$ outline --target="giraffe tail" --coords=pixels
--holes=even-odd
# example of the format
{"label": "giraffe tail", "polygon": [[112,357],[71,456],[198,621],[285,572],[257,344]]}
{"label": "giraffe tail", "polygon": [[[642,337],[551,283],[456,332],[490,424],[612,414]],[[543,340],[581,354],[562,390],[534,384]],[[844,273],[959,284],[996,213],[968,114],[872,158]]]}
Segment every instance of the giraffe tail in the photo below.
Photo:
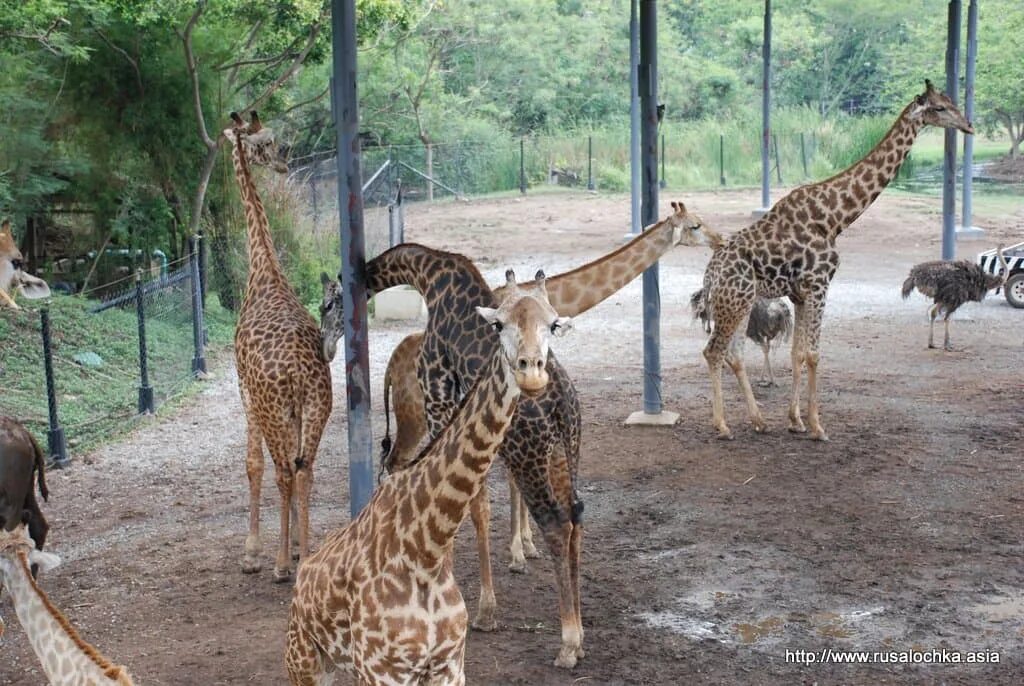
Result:
{"label": "giraffe tail", "polygon": [[37,483],[40,494],[44,501],[48,503],[48,489],[45,478],[45,458],[36,440],[31,433],[26,432],[33,449],[35,457],[35,467],[37,474]]}
{"label": "giraffe tail", "polygon": [[378,482],[382,479],[385,471],[390,472],[391,464],[390,456],[392,451],[392,443],[390,435],[390,392],[392,384],[390,364],[385,373],[383,383],[383,397],[385,420],[385,431],[384,436],[381,441],[381,447],[382,453],[381,458],[380,471],[378,475]]}

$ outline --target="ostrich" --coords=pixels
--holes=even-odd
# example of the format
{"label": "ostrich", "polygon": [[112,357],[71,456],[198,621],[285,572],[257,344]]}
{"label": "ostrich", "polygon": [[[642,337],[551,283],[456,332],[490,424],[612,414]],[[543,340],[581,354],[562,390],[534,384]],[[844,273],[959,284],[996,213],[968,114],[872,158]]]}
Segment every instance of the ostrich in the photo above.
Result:
{"label": "ostrich", "polygon": [[951,261],[940,260],[921,263],[912,268],[902,287],[902,295],[905,300],[915,288],[924,295],[932,298],[934,303],[929,310],[930,322],[928,348],[935,348],[933,341],[934,321],[940,312],[944,314],[945,335],[943,348],[947,351],[953,350],[950,344],[949,327],[949,316],[967,301],[982,301],[987,292],[1002,285],[1009,271],[1008,266],[1002,251],[1003,245],[998,245],[997,254],[1003,271],[997,275],[988,274],[978,265],[965,260]]}
{"label": "ostrich", "polygon": [[[792,333],[793,319],[789,306],[780,298],[770,299],[758,297],[750,313],[746,329],[746,336],[759,345],[764,352],[765,360],[759,385],[766,386],[777,386],[771,367],[770,357],[771,347],[776,340],[788,341]],[[706,333],[710,333],[713,319],[709,311],[704,289],[700,288],[691,295],[690,302],[694,319],[700,319]]]}

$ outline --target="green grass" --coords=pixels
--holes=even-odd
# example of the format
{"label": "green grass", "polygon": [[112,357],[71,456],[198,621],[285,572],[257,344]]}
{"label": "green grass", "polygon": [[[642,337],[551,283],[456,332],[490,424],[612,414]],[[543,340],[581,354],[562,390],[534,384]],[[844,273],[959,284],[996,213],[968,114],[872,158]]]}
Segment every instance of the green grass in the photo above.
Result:
{"label": "green grass", "polygon": [[[88,311],[95,301],[57,295],[49,303],[55,385],[60,420],[72,453],[89,448],[131,428],[137,409],[139,380],[137,322],[134,308],[109,310],[94,315]],[[39,308],[35,303],[22,300],[23,311],[0,310],[0,413],[18,418],[45,444],[48,416]],[[147,298],[147,347],[149,351],[149,371],[158,413],[169,403],[178,402],[200,386],[190,379],[193,353],[191,318],[185,294],[179,292]],[[231,342],[234,326],[234,315],[220,308],[214,296],[208,298],[206,321],[209,338],[207,357],[215,356]],[[95,369],[75,362],[75,355],[88,352],[98,354],[104,363]]]}

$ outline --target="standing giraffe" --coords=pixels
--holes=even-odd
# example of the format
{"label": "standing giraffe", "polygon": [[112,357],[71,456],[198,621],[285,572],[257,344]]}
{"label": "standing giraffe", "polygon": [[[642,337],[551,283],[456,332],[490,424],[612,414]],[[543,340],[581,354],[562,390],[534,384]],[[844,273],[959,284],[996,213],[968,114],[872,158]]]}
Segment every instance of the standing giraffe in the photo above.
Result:
{"label": "standing giraffe", "polygon": [[242,569],[246,574],[260,571],[260,495],[264,465],[263,445],[265,441],[275,466],[276,480],[281,498],[279,543],[274,572],[275,581],[283,582],[291,579],[290,514],[295,511],[299,560],[308,555],[309,499],[313,481],[313,466],[322,433],[332,407],[332,391],[329,365],[320,356],[320,338],[316,323],[290,287],[276,255],[265,210],[251,178],[249,163],[273,165],[277,157],[272,131],[262,127],[254,111],[249,126],[235,113],[230,114],[235,125],[223,132],[232,144],[232,158],[246,214],[250,267],[234,340],[240,391],[247,422],[246,468],[250,490],[250,519]]}
{"label": "standing giraffe", "polygon": [[54,686],[103,685],[132,686],[133,682],[125,667],[114,664],[81,638],[67,619],[52,603],[35,581],[30,570],[30,565],[37,564],[46,572],[60,562],[58,556],[37,551],[23,524],[10,531],[5,531],[0,521],[0,579],[11,595],[17,616],[39,660],[50,684]]}
{"label": "standing giraffe", "polygon": [[548,344],[551,336],[564,334],[572,324],[547,303],[542,272],[531,290],[519,290],[509,269],[505,299],[498,308],[475,306],[476,313],[464,312],[497,333],[498,345],[491,346],[478,374],[447,424],[415,463],[380,486],[356,520],[328,537],[321,548],[300,567],[292,603],[286,650],[286,663],[292,685],[312,686],[326,682],[325,676],[339,668],[352,670],[360,684],[465,684],[463,667],[468,615],[452,571],[452,549],[456,532],[485,481],[486,475],[514,417],[521,398],[541,394],[548,383]]}
{"label": "standing giraffe", "polygon": [[934,89],[930,81],[926,81],[926,90],[907,105],[883,139],[864,158],[847,169],[824,181],[799,187],[782,198],[759,221],[737,233],[713,253],[704,276],[704,292],[714,318],[714,331],[703,352],[709,367],[713,393],[713,423],[720,439],[733,438],[725,421],[721,384],[722,363],[730,365],[744,394],[755,431],[764,432],[767,427],[757,405],[741,357],[729,346],[735,332],[745,324],[757,295],[767,298],[788,296],[794,305],[795,316],[792,352],[793,383],[789,412],[790,432],[806,432],[800,410],[801,367],[806,363],[808,379],[808,419],[812,439],[829,440],[819,418],[817,383],[820,329],[827,291],[839,261],[836,238],[864,212],[895,176],[919,132],[927,125],[956,128],[970,135],[974,129],[946,95]]}
{"label": "standing giraffe", "polygon": [[[554,379],[539,399],[526,398],[500,453],[513,479],[509,483],[513,510],[513,567],[525,568],[525,553],[531,553],[529,533],[522,534],[522,552],[516,547],[516,528],[528,533],[527,508],[542,531],[554,559],[562,625],[562,646],[555,665],[571,668],[583,654],[579,598],[579,562],[582,506],[575,489],[580,429],[579,403],[571,380],[552,355],[548,368]],[[458,314],[475,304],[487,304],[496,297],[474,266],[466,257],[406,243],[384,253],[367,264],[368,289],[371,293],[402,284],[411,284],[425,297],[430,315],[416,364],[423,416],[432,436],[436,436],[457,401],[482,365],[482,357],[495,345],[497,336],[487,326],[471,326]],[[673,245],[696,243],[704,230],[699,219],[689,214],[681,203],[673,205],[673,214],[615,252],[584,267],[548,280],[549,298],[573,313],[587,310],[624,285]],[[480,601],[473,627],[484,631],[496,628],[489,536],[490,502],[485,488],[472,504],[471,513],[477,537],[481,586]],[[325,302],[321,309],[321,326],[327,358],[340,335],[342,308],[337,282],[325,287]],[[603,271],[608,278],[592,278]],[[413,388],[403,379],[403,389]]]}

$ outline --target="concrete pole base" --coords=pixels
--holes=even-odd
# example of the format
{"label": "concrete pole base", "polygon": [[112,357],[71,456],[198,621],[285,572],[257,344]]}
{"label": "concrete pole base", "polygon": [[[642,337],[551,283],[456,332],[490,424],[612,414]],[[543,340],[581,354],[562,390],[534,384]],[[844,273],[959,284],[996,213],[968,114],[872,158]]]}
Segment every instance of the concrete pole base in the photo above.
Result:
{"label": "concrete pole base", "polygon": [[961,226],[956,226],[956,236],[957,240],[964,239],[982,239],[986,237],[986,234],[985,230],[979,227],[971,226],[967,227]]}
{"label": "concrete pole base", "polygon": [[635,411],[625,421],[625,425],[671,426],[678,422],[680,416],[677,412],[665,411],[655,414],[649,414],[643,411]]}

